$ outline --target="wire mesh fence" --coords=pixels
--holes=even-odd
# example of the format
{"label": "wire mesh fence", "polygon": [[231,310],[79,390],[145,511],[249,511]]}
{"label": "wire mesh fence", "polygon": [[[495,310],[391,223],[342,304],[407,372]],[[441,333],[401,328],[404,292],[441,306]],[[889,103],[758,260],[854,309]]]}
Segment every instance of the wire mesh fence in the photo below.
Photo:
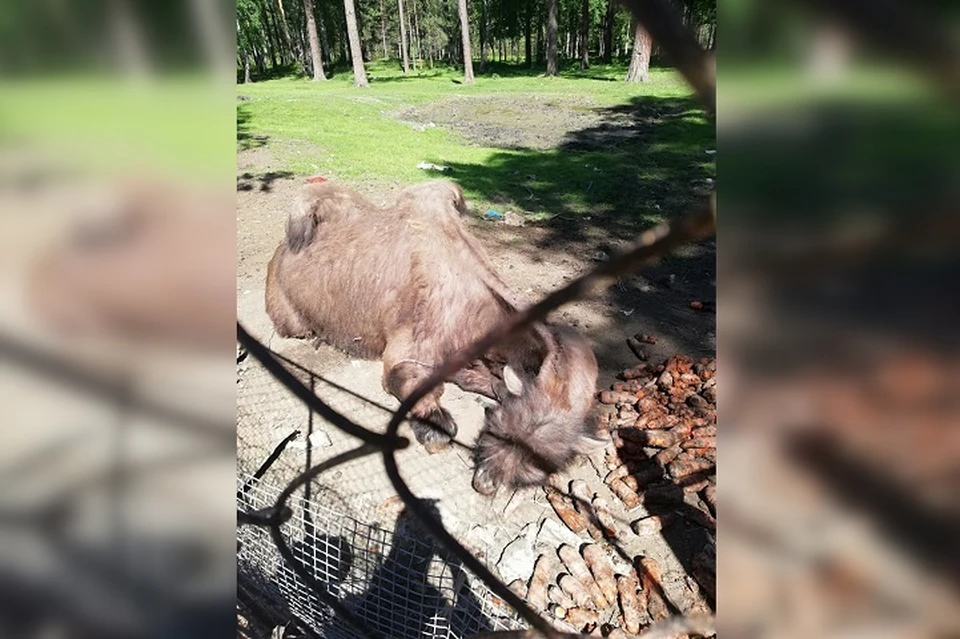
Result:
{"label": "wire mesh fence", "polygon": [[[357,459],[338,466],[332,477],[311,481],[290,500],[291,518],[280,527],[299,566],[336,598],[345,602],[380,637],[467,637],[483,630],[516,628],[516,614],[492,597],[487,588],[437,545],[395,497],[388,478],[373,459]],[[238,501],[242,512],[265,510],[277,501],[283,488],[313,462],[326,460],[355,448],[358,440],[314,418],[301,401],[259,365],[243,363],[238,384]],[[238,579],[264,603],[274,619],[290,619],[292,614],[322,636],[352,636],[352,631],[333,615],[290,566],[284,565],[267,530],[249,526],[239,528]],[[293,375],[311,391],[368,428],[382,430],[393,409],[363,396],[292,361],[278,357]],[[436,463],[409,450],[414,481],[428,487],[435,477]],[[460,509],[458,513],[464,519],[483,517],[475,500],[473,511]],[[364,389],[372,396],[376,389]],[[455,490],[469,490],[464,484]]]}
{"label": "wire mesh fence", "polygon": [[[498,600],[454,558],[436,545],[411,515],[401,511],[392,531],[349,515],[322,494],[308,500],[301,496],[291,502],[294,515],[281,526],[298,564],[333,596],[344,602],[369,629],[384,637],[431,637],[454,639],[473,636],[482,631],[518,629],[516,614]],[[295,615],[314,632],[323,637],[355,637],[354,630],[331,613],[293,569],[281,560],[266,529],[245,526],[239,534],[238,579],[248,588],[258,594],[278,620]],[[251,482],[244,499],[251,509],[268,508],[283,489],[266,479]],[[240,478],[245,482],[253,477]]]}

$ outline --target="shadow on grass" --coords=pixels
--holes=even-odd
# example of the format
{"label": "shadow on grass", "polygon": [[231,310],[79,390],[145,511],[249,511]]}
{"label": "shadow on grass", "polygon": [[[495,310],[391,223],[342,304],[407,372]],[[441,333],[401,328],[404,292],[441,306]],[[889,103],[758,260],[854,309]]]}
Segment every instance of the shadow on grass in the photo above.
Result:
{"label": "shadow on grass", "polygon": [[567,134],[558,148],[542,152],[528,149],[512,149],[497,153],[481,165],[431,160],[451,167],[451,176],[468,191],[492,203],[515,207],[545,219],[537,223],[549,231],[537,241],[537,249],[566,248],[575,243],[577,250],[610,251],[612,242],[628,239],[658,221],[684,212],[697,197],[696,190],[703,190],[706,180],[711,177],[710,156],[704,152],[714,145],[713,126],[703,118],[692,99],[637,96],[629,104],[601,109],[599,124]]}
{"label": "shadow on grass", "polygon": [[250,132],[250,114],[244,98],[240,96],[240,100],[237,105],[237,141],[239,150],[248,150],[261,147],[266,145],[268,141],[268,136],[262,135],[256,135]]}
{"label": "shadow on grass", "polygon": [[290,171],[269,171],[263,173],[257,174],[246,172],[237,177],[237,191],[249,191],[258,190],[262,192],[271,192],[275,181],[281,179],[291,179],[296,175]]}
{"label": "shadow on grass", "polygon": [[[588,79],[608,81],[624,81],[630,61],[628,57],[605,62],[596,62],[587,69],[581,69],[579,59],[562,59],[558,61],[558,76],[567,79]],[[479,68],[479,64],[475,64],[475,69],[480,76],[509,77],[533,77],[544,76],[546,72],[546,62],[541,62],[528,65],[524,62],[510,62],[488,61],[481,72]],[[662,66],[654,62],[650,68],[658,68]]]}
{"label": "shadow on grass", "polygon": [[[463,67],[459,66],[436,62],[433,67],[419,66],[407,75],[402,75],[402,66],[400,61],[391,61],[366,62],[368,80],[372,83],[392,83],[434,78],[448,78],[457,83],[462,83]],[[598,63],[585,70],[580,69],[578,60],[561,60],[558,65],[558,77],[565,79],[579,79],[618,82],[624,81],[629,65],[629,59],[625,58],[607,63]],[[546,66],[544,62],[529,66],[524,62],[500,62],[488,61],[481,70],[479,61],[474,60],[474,73],[477,78],[533,78],[545,76]],[[343,73],[352,74],[352,69],[348,67],[330,69],[327,74],[328,78],[335,74]],[[650,69],[667,67],[653,62]]]}
{"label": "shadow on grass", "polygon": [[396,74],[384,75],[384,67],[378,67],[377,69],[368,71],[368,82],[377,84],[384,83],[413,82],[413,81],[434,79],[455,78],[456,70],[449,68],[419,69],[405,76],[400,73]]}
{"label": "shadow on grass", "polygon": [[[275,67],[269,66],[265,67],[262,72],[253,66],[250,74],[252,82],[264,81],[289,77],[304,77],[304,75],[300,70],[300,66],[289,64],[287,65],[279,65]],[[242,69],[237,69],[237,81],[238,85],[243,84],[243,73]]]}
{"label": "shadow on grass", "polygon": [[[436,60],[432,66],[425,60],[420,60],[414,70],[411,65],[411,73],[407,76],[402,74],[402,62],[398,59],[384,59],[364,62],[369,82],[402,82],[419,79],[445,77],[458,78],[463,75],[463,65],[454,65]],[[594,61],[588,69],[580,69],[579,59],[559,59],[558,64],[558,76],[567,79],[587,79],[605,81],[624,81],[630,61],[629,56],[622,56],[608,62]],[[473,66],[476,77],[511,78],[534,77],[545,76],[547,64],[543,60],[529,65],[523,60],[501,61],[488,60],[482,67],[479,60],[474,60]],[[282,65],[275,67],[267,67],[261,72],[255,68],[251,68],[251,83],[287,78],[308,78],[297,65]],[[353,76],[352,66],[349,60],[323,66],[327,80],[342,76]],[[649,68],[673,68],[655,56]],[[238,69],[236,79],[238,87],[243,87],[243,71]]]}
{"label": "shadow on grass", "polygon": [[[537,262],[561,263],[569,256],[604,259],[651,225],[686,213],[708,187],[707,179],[712,177],[711,155],[704,153],[715,145],[714,129],[692,99],[637,96],[627,104],[602,109],[599,123],[568,134],[558,148],[545,151],[514,149],[499,152],[482,164],[451,163],[450,177],[462,185],[466,191],[503,210],[514,207],[535,214],[514,248]],[[625,339],[637,331],[652,332],[668,339],[664,348],[678,348],[695,357],[713,353],[715,322],[711,301],[715,298],[715,242],[709,241],[684,248],[633,276],[623,278],[601,295],[608,321],[604,326],[580,327],[592,340],[602,368],[612,372],[637,362],[623,344]],[[691,309],[690,301],[705,301],[707,311]]]}

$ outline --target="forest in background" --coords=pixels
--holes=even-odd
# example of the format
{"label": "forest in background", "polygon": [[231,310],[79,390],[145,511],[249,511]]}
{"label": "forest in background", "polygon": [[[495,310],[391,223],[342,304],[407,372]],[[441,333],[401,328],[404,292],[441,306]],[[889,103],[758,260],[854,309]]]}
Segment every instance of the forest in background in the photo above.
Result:
{"label": "forest in background", "polygon": [[[237,51],[238,81],[248,81],[299,73],[320,80],[334,73],[349,71],[357,56],[365,62],[395,58],[407,73],[439,64],[461,67],[470,82],[474,71],[488,73],[490,63],[509,62],[555,75],[562,64],[577,63],[584,69],[594,60],[608,62],[633,58],[628,79],[645,80],[647,65],[659,55],[653,42],[614,0],[393,0],[339,0],[325,3],[311,0],[237,0]],[[675,7],[706,49],[716,44],[716,0],[675,0]],[[366,78],[355,77],[357,84],[365,84]],[[363,70],[353,65],[355,76]]]}

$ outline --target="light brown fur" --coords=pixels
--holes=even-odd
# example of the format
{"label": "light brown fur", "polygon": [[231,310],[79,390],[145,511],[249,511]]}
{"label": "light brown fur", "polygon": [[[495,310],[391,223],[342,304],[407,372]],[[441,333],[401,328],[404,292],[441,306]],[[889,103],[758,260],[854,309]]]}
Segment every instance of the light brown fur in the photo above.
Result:
{"label": "light brown fur", "polygon": [[236,209],[232,194],[166,182],[145,181],[120,185],[115,202],[101,210],[98,218],[82,220],[76,228],[43,253],[29,271],[27,302],[37,318],[49,327],[77,337],[118,338],[140,344],[157,343],[194,352],[201,349],[220,354],[235,351],[236,291]]}
{"label": "light brown fur", "polygon": [[[280,335],[291,337],[317,336],[357,356],[384,360],[383,386],[389,392],[402,400],[444,359],[483,336],[493,326],[518,310],[519,301],[492,268],[483,248],[468,232],[461,217],[467,211],[461,190],[449,181],[434,181],[406,188],[393,206],[382,210],[338,185],[327,182],[305,188],[291,217],[287,240],[278,247],[267,269],[266,308]],[[573,329],[537,324],[531,331],[491,351],[449,380],[467,390],[497,399],[502,403],[487,414],[487,425],[480,437],[474,486],[479,492],[490,493],[500,484],[534,483],[545,478],[540,469],[556,469],[572,459],[588,432],[583,423],[591,407],[597,375],[596,360],[586,340]],[[441,386],[413,409],[415,435],[431,452],[445,446],[457,429],[448,412],[440,406]],[[506,364],[519,375],[520,392],[509,392],[502,380]],[[549,435],[540,436],[538,428],[545,427]]]}

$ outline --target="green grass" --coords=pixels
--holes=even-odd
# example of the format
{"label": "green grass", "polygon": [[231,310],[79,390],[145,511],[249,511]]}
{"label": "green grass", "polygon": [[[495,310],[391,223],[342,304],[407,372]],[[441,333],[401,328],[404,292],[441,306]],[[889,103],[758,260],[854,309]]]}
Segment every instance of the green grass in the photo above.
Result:
{"label": "green grass", "polygon": [[758,65],[724,68],[722,81],[718,85],[718,109],[722,112],[751,112],[782,108],[810,107],[822,102],[843,103],[858,103],[866,101],[888,105],[909,103],[919,98],[929,99],[935,94],[917,74],[902,69],[886,66],[859,64],[853,68],[839,81],[818,81],[803,69],[785,64]]}
{"label": "green grass", "polygon": [[234,168],[231,113],[233,99],[228,89],[211,87],[209,78],[194,77],[160,78],[139,84],[104,76],[70,76],[5,82],[0,93],[0,144],[27,146],[46,150],[87,173],[110,173],[143,170],[191,177],[228,179]]}
{"label": "green grass", "polygon": [[725,118],[723,199],[728,215],[749,218],[753,230],[792,219],[802,219],[804,225],[821,225],[825,229],[843,220],[861,221],[866,215],[890,214],[903,222],[932,210],[951,210],[955,207],[960,159],[955,151],[960,145],[960,128],[955,105],[927,79],[896,67],[862,63],[852,66],[839,82],[815,82],[801,67],[753,65],[724,72],[718,95],[718,112]]}
{"label": "green grass", "polygon": [[[714,175],[712,159],[703,151],[714,147],[713,126],[699,110],[683,80],[670,69],[653,69],[649,83],[626,84],[624,65],[597,66],[585,72],[566,68],[558,78],[540,77],[518,66],[495,65],[472,86],[462,85],[460,72],[448,68],[426,69],[404,78],[395,62],[368,64],[369,88],[354,88],[350,73],[338,73],[325,83],[290,77],[237,86],[239,94],[249,99],[237,103],[238,146],[241,150],[266,143],[280,164],[270,168],[300,175],[321,174],[357,185],[389,186],[416,182],[438,175],[416,168],[423,161],[452,167],[446,175],[458,181],[478,206],[512,207],[535,218],[612,211],[630,218],[630,224],[657,219],[667,210],[687,200],[689,181]],[[500,114],[514,127],[536,126],[543,113],[539,110],[510,108],[513,100],[526,104],[532,96],[539,96],[546,110],[552,98],[564,103],[575,99],[572,109],[587,112],[621,107],[640,124],[640,135],[607,148],[580,148],[575,145],[543,151],[473,145],[459,133],[440,126],[419,131],[398,118],[400,110],[458,96],[481,96],[487,98],[475,113],[464,116],[495,124]]]}

